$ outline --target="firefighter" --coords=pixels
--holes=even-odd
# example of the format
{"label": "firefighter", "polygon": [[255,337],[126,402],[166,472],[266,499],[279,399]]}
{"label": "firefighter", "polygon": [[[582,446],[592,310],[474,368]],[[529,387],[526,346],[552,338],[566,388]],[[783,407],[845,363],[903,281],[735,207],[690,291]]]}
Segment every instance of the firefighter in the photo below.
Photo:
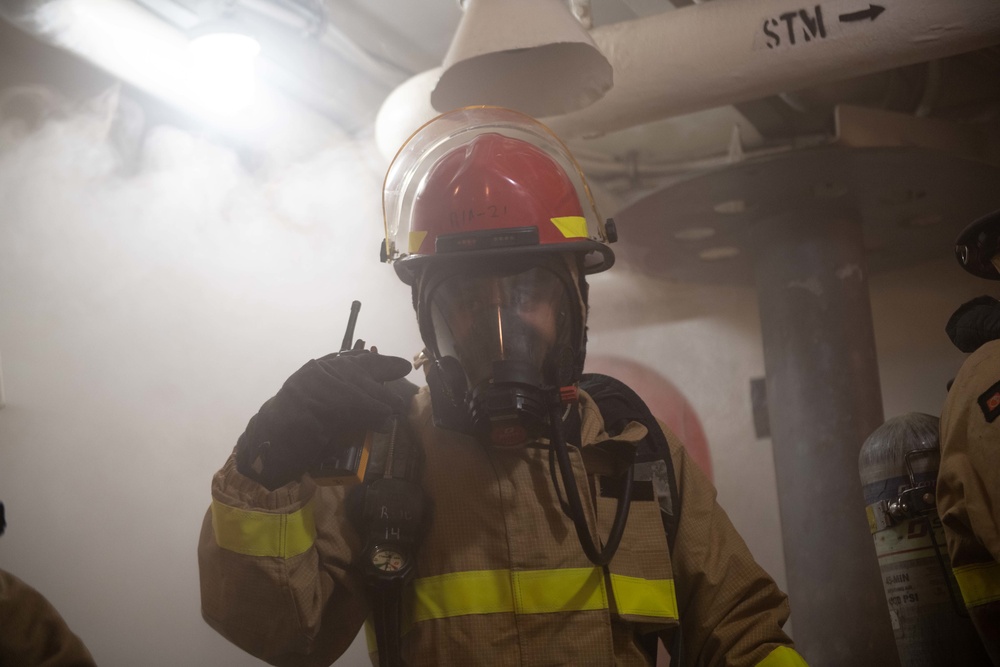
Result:
{"label": "firefighter", "polygon": [[[673,648],[675,664],[783,667],[806,665],[782,629],[789,612],[786,597],[757,563],[715,499],[715,491],[672,433],[656,422],[625,386],[604,379],[580,391],[585,349],[588,275],[611,267],[613,228],[598,216],[582,173],[564,145],[543,125],[520,113],[493,107],[472,107],[443,114],[417,131],[399,151],[387,174],[383,195],[387,238],[382,252],[411,292],[425,351],[417,358],[429,384],[412,395],[400,381],[412,368],[402,359],[359,349],[308,361],[251,419],[225,466],[215,475],[199,546],[203,617],[219,632],[252,654],[276,665],[329,665],[339,657],[369,617],[374,662],[383,665],[653,665],[658,637]],[[378,430],[401,413],[393,428],[393,462],[415,445],[423,455],[414,487],[384,457],[380,465],[394,473],[352,488],[319,485],[308,471],[366,431]]]}
{"label": "firefighter", "polygon": [[[1000,478],[1000,365],[1000,302],[989,296],[982,296],[964,304],[952,315],[945,330],[957,348],[970,355],[963,364],[949,390],[941,415],[941,461],[937,484],[937,507],[944,526],[951,564],[970,615],[994,663],[1000,665]],[[1000,280],[1000,210],[976,220],[962,231],[956,242],[956,254],[962,267],[973,275],[990,280]]]}
{"label": "firefighter", "polygon": [[[95,663],[90,653],[79,637],[71,631],[62,617],[44,595],[11,573],[0,569],[0,665],[27,667],[94,667]],[[6,528],[4,505],[0,502],[0,536]]]}

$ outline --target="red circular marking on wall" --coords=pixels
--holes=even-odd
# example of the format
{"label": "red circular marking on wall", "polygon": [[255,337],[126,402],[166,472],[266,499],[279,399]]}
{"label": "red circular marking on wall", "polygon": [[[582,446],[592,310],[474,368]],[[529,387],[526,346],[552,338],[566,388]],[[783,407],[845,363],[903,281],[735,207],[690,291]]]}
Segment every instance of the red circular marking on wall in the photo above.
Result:
{"label": "red circular marking on wall", "polygon": [[667,425],[683,442],[688,453],[709,479],[713,478],[710,450],[700,419],[688,400],[671,381],[639,362],[612,356],[588,355],[584,372],[601,373],[618,379],[635,391],[646,403],[653,415]]}

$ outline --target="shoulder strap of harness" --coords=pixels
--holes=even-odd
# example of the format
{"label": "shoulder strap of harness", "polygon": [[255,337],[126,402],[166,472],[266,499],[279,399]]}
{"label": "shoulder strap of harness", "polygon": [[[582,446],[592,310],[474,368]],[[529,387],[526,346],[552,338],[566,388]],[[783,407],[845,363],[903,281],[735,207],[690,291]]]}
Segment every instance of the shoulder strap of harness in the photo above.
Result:
{"label": "shoulder strap of harness", "polygon": [[[635,480],[651,480],[661,509],[661,518],[667,538],[669,552],[673,554],[681,508],[674,468],[667,438],[659,423],[643,400],[629,387],[615,378],[603,374],[589,373],[581,376],[580,388],[587,392],[596,403],[605,423],[606,432],[613,434],[619,433],[633,420],[646,426],[648,434],[638,445],[635,461]],[[683,652],[681,627],[677,627],[670,646],[671,664],[681,665]],[[656,635],[650,633],[639,638],[650,655],[655,657],[657,648]]]}
{"label": "shoulder strap of harness", "polygon": [[646,426],[649,434],[639,443],[635,461],[635,479],[652,482],[661,510],[661,517],[671,553],[673,552],[680,512],[680,505],[674,468],[666,435],[644,401],[630,388],[619,380],[603,374],[589,373],[581,377],[580,388],[587,392],[596,403],[604,420],[606,430],[613,434],[619,433],[633,420]]}

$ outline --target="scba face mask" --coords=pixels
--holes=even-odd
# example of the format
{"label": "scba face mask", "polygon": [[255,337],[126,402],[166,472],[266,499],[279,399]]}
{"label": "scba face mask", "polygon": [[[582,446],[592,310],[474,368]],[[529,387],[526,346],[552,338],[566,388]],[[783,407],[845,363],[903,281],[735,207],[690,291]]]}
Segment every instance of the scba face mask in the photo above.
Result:
{"label": "scba face mask", "polygon": [[430,272],[421,286],[417,312],[421,331],[432,361],[428,381],[431,386],[436,418],[441,426],[482,435],[498,446],[514,446],[547,434],[548,413],[560,387],[575,383],[582,363],[582,306],[577,279],[564,256],[548,255],[498,266],[494,263],[460,264],[441,271]]}

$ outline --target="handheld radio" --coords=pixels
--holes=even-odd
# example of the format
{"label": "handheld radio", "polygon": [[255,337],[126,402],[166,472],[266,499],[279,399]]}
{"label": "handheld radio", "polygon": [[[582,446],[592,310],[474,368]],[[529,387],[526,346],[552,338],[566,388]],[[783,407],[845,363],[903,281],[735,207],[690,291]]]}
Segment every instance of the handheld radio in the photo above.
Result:
{"label": "handheld radio", "polygon": [[[373,430],[350,434],[336,433],[335,438],[349,441],[349,445],[330,448],[334,453],[309,470],[309,474],[319,486],[352,486],[363,482],[371,453],[375,437],[385,435]],[[360,339],[353,341],[358,316],[361,306],[360,301],[354,300],[351,305],[350,316],[339,353],[365,353],[365,341]]]}

